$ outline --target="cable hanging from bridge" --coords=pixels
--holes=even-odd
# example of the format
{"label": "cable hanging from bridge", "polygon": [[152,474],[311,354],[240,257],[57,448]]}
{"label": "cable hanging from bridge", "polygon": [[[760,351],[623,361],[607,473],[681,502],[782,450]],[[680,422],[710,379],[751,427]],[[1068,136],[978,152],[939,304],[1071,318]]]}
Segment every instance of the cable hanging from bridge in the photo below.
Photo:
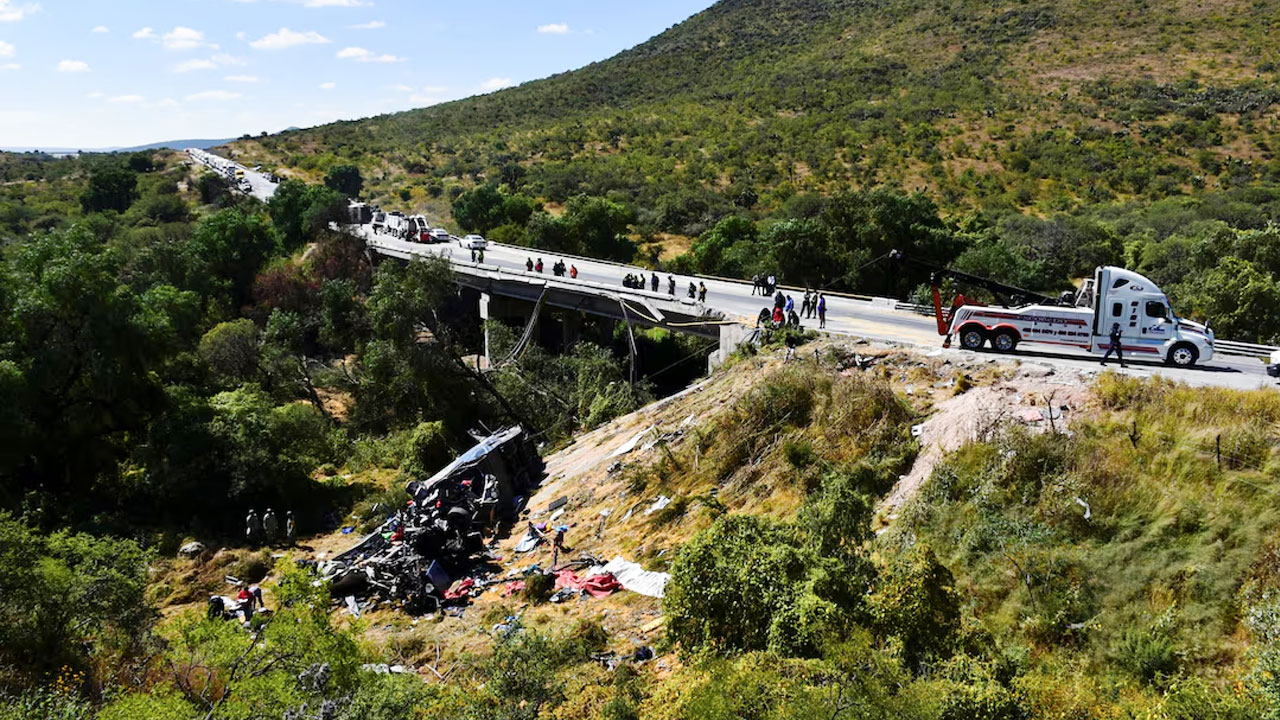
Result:
{"label": "cable hanging from bridge", "polygon": [[492,369],[497,369],[521,357],[527,349],[533,335],[534,329],[549,291],[549,287],[545,284],[520,338],[508,355]]}

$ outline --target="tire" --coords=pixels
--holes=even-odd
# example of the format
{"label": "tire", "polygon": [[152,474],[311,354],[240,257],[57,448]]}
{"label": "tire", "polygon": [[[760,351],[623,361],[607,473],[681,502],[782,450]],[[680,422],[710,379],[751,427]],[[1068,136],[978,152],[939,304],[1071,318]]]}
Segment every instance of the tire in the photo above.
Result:
{"label": "tire", "polygon": [[978,326],[966,326],[960,330],[960,343],[962,348],[969,350],[977,350],[981,349],[987,338],[986,330]]}
{"label": "tire", "polygon": [[998,331],[991,337],[991,345],[993,349],[999,352],[1005,353],[1014,351],[1019,341],[1019,338],[1016,332],[1007,329]]}
{"label": "tire", "polygon": [[1198,360],[1198,350],[1192,345],[1185,343],[1180,343],[1171,348],[1166,358],[1166,363],[1176,367],[1189,368],[1194,366]]}

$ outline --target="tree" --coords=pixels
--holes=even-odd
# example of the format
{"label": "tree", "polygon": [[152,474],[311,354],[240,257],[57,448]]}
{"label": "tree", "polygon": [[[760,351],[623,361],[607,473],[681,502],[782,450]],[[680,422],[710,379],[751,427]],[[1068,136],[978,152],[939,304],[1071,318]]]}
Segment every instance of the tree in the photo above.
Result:
{"label": "tree", "polygon": [[248,379],[258,370],[259,358],[259,333],[255,324],[246,318],[234,321],[221,323],[213,328],[202,337],[198,349],[201,358],[220,375],[235,381],[243,381]]}
{"label": "tree", "polygon": [[324,185],[351,198],[357,198],[362,191],[364,182],[358,166],[346,164],[332,166],[324,178]]}
{"label": "tree", "polygon": [[279,185],[276,192],[267,203],[267,209],[277,230],[280,234],[283,247],[287,250],[293,250],[312,240],[317,232],[327,227],[330,222],[345,221],[347,201],[342,192],[330,186],[309,185],[297,180],[287,179]]}
{"label": "tree", "polygon": [[269,219],[265,215],[249,213],[232,207],[209,216],[198,225],[190,240],[197,254],[204,263],[211,278],[225,285],[230,300],[236,308],[243,305],[249,300],[249,292],[255,277],[266,259],[280,248],[277,234]]}
{"label": "tree", "polygon": [[152,171],[155,167],[153,155],[150,151],[140,151],[132,154],[128,157],[127,164],[130,169],[137,173],[147,173]]}
{"label": "tree", "polygon": [[81,197],[81,205],[86,213],[101,212],[112,210],[122,213],[129,209],[133,202],[138,197],[136,173],[123,166],[108,164],[96,169],[91,173],[87,188]]}
{"label": "tree", "polygon": [[851,571],[842,559],[823,557],[798,539],[793,529],[762,518],[730,515],[722,517],[680,549],[664,599],[669,635],[686,652],[711,651],[721,653],[767,649],[787,655],[812,655],[827,636],[838,636],[849,629],[857,611],[865,575]]}
{"label": "tree", "polygon": [[94,504],[92,490],[99,473],[114,467],[126,450],[131,432],[140,429],[164,401],[157,374],[172,349],[175,321],[166,314],[182,304],[166,301],[163,294],[142,297],[118,280],[119,259],[82,229],[34,237],[17,248],[10,277],[12,298],[5,341],[0,344],[0,390],[8,394],[21,421],[5,442],[23,450],[12,454],[13,463],[0,468],[0,499],[11,505],[22,493],[49,494],[86,509]]}
{"label": "tree", "polygon": [[705,233],[695,242],[690,251],[693,257],[696,270],[701,273],[734,276],[746,275],[746,269],[738,260],[755,254],[755,244],[760,235],[754,223],[745,217],[735,215],[721,219],[713,228]]}
{"label": "tree", "polygon": [[0,512],[0,629],[0,667],[4,667],[9,682],[27,686],[48,684],[56,672],[70,670],[90,673],[86,680],[90,688],[100,688],[108,678],[94,672],[110,672],[113,662],[137,655],[155,619],[155,612],[143,601],[151,556],[132,541],[61,532],[46,536]]}
{"label": "tree", "polygon": [[916,545],[906,552],[894,558],[882,572],[874,591],[868,598],[868,606],[874,626],[884,634],[896,636],[903,644],[904,658],[909,666],[917,666],[930,657],[947,657],[952,653],[951,642],[960,624],[960,606],[952,575],[948,569],[940,563],[927,545]]}

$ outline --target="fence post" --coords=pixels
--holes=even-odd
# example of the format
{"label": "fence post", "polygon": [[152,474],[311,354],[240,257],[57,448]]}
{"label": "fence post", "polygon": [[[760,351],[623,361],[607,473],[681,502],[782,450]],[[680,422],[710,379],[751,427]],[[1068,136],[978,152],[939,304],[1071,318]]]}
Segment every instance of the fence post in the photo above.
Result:
{"label": "fence post", "polygon": [[1217,434],[1215,443],[1216,447],[1216,451],[1217,465],[1220,472],[1222,468],[1221,443],[1221,433]]}

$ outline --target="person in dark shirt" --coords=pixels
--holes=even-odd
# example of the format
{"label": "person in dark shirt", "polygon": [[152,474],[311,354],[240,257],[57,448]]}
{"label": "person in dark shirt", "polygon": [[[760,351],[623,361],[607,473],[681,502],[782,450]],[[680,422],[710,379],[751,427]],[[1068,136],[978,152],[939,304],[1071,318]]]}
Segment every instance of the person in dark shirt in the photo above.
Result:
{"label": "person in dark shirt", "polygon": [[1101,366],[1106,366],[1107,360],[1114,352],[1122,368],[1127,368],[1122,353],[1122,335],[1120,325],[1114,322],[1109,334],[1109,345],[1101,361]]}

